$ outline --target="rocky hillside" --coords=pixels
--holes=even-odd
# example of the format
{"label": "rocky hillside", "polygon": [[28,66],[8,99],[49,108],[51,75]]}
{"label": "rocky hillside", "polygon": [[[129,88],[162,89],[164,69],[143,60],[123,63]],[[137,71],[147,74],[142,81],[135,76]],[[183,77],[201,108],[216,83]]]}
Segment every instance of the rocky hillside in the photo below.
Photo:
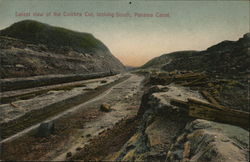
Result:
{"label": "rocky hillside", "polygon": [[250,65],[250,33],[247,33],[241,38],[237,41],[224,41],[207,49],[203,51],[183,51],[166,54],[151,60],[149,62],[142,66],[142,68],[152,68],[157,67],[169,72],[175,70],[190,70],[200,72],[205,72],[209,74],[214,76],[218,75],[224,78],[240,78],[246,81],[248,77],[247,75],[250,71],[249,63]]}
{"label": "rocky hillside", "polygon": [[247,33],[237,41],[224,41],[203,51],[183,51],[166,54],[151,60],[135,72],[147,74],[146,90],[142,98],[140,109],[138,114],[142,122],[136,132],[123,147],[117,156],[115,160],[128,161],[167,161],[172,162],[177,161],[188,162],[195,161],[202,162],[206,161],[215,162],[228,161],[232,162],[239,161],[249,161],[249,95],[250,33]]}
{"label": "rocky hillside", "polygon": [[[208,91],[222,105],[246,111],[249,111],[249,94],[250,54],[250,33],[247,33],[237,41],[224,41],[205,50],[200,52],[194,51],[183,51],[165,54],[150,61],[141,67],[144,71],[148,71],[157,73],[161,72],[162,77],[157,76],[153,77],[160,82],[166,85],[172,82],[190,87],[196,90],[198,89]],[[188,81],[185,75],[193,75],[193,73],[204,77],[195,77]],[[182,80],[177,78],[183,76]]]}
{"label": "rocky hillside", "polygon": [[31,20],[26,20],[15,23],[9,27],[0,31],[0,56],[1,61],[0,74],[1,78],[20,77],[51,74],[82,74],[96,72],[120,72],[125,70],[125,68],[119,60],[113,56],[107,47],[100,41],[90,34],[73,31],[59,27],[52,26]]}
{"label": "rocky hillside", "polygon": [[194,56],[192,55],[199,53],[196,51],[177,51],[179,52],[174,52],[166,54],[164,54],[149,61],[140,68],[146,69],[144,68],[154,68],[158,69],[159,68],[163,68],[161,67],[169,63],[174,59],[178,57],[185,57]]}

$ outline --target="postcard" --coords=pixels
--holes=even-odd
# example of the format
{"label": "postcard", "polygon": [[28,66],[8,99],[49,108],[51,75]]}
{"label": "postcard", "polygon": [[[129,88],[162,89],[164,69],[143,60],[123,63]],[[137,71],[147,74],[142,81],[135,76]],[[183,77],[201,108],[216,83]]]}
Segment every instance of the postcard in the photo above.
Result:
{"label": "postcard", "polygon": [[163,161],[172,162],[176,161],[189,162],[249,162],[249,125],[250,99],[249,95],[250,59],[250,0],[0,0],[0,161]]}

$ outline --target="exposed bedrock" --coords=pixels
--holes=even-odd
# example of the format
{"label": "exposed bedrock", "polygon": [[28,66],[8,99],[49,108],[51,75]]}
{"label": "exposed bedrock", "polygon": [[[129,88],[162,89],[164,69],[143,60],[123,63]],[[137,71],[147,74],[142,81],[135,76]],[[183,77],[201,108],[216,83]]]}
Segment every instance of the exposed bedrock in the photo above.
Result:
{"label": "exposed bedrock", "polygon": [[[187,101],[188,98],[192,98],[200,101],[207,102],[197,91],[193,91],[188,88],[186,88],[172,84],[165,86],[157,85],[148,89],[143,96],[142,102],[138,116],[142,118],[141,123],[137,131],[123,147],[117,155],[116,160],[127,160],[131,161],[138,160],[177,161],[175,160],[188,161],[192,160],[201,161],[216,161],[225,160],[234,161],[236,160],[247,161],[249,157],[247,157],[247,152],[249,148],[248,142],[249,132],[239,127],[205,120],[191,118],[186,115],[181,107],[171,105],[169,100],[174,99],[182,101]],[[230,155],[234,153],[237,155]]]}

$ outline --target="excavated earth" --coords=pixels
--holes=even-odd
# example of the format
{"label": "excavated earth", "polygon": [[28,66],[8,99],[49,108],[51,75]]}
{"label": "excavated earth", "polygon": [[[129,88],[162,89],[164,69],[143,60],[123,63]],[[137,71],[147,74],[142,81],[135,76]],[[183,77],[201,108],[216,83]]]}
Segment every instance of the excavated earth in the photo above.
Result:
{"label": "excavated earth", "polygon": [[[94,97],[88,101],[74,107],[59,117],[52,120],[55,125],[55,131],[47,137],[36,137],[37,129],[33,129],[19,137],[7,141],[2,143],[1,160],[35,160],[41,161],[48,160],[61,161],[63,160],[76,161],[82,160],[87,161],[96,161],[100,160],[111,161],[210,161],[212,162],[227,161],[233,162],[238,161],[249,161],[249,131],[236,126],[200,119],[193,118],[182,112],[183,107],[174,105],[170,101],[174,99],[185,102],[190,98],[206,103],[210,102],[202,96],[199,91],[173,83],[166,85],[152,85],[141,75],[130,74],[128,79],[123,80],[105,90],[98,96]],[[83,87],[79,87],[70,89],[77,93],[77,88],[96,87],[101,83],[91,82]],[[103,111],[100,108],[103,104],[111,106],[109,111]],[[112,77],[104,79],[109,83]],[[123,77],[113,76],[117,79]],[[25,101],[14,101],[17,103]]]}
{"label": "excavated earth", "polygon": [[117,59],[101,41],[95,38],[92,34],[73,31],[32,20],[24,20],[15,23],[8,27],[0,31],[0,57],[1,61],[0,72],[0,78],[12,78],[27,77],[41,75],[64,74],[90,74],[100,72],[117,73],[124,72],[125,68],[121,62]]}
{"label": "excavated earth", "polygon": [[[47,137],[37,137],[36,135],[37,129],[33,129],[19,137],[7,141],[2,143],[1,160],[64,160],[68,158],[69,154],[75,155],[78,152],[86,145],[87,145],[106,132],[113,135],[114,138],[124,143],[117,142],[122,146],[135,131],[137,121],[135,118],[140,105],[140,100],[142,93],[142,86],[143,76],[131,74],[124,79],[116,84],[113,85],[98,95],[92,98],[88,101],[71,108],[70,111],[53,120],[55,127],[55,132]],[[100,82],[88,83],[83,87],[76,87],[67,92],[53,91],[31,99],[19,101],[15,101],[14,104],[20,107],[30,107],[25,105],[31,104],[38,109],[41,102],[37,100],[42,100],[44,101],[42,105],[47,104],[51,101],[55,102],[58,100],[63,100],[63,98],[73,94],[84,93],[84,89],[92,89],[99,86]],[[100,111],[100,106],[105,103],[111,106],[111,111],[109,112]],[[123,76],[114,76],[112,77],[107,77],[105,85],[114,80],[118,80]],[[109,144],[114,145],[111,135],[107,135]],[[119,128],[116,133],[109,130],[117,128],[118,126]],[[119,145],[114,148],[110,151],[119,149]],[[5,106],[9,107],[9,104],[4,104],[3,107]],[[104,80],[103,78],[98,80]],[[47,95],[53,95],[53,97]]]}
{"label": "excavated earth", "polygon": [[192,98],[207,103],[209,102],[198,92],[189,88],[173,84],[166,86],[158,85],[146,87],[137,116],[129,120],[122,121],[118,123],[111,129],[103,132],[97,137],[71,157],[68,160],[75,161],[81,160],[88,161],[104,160],[109,161],[214,161],[249,161],[249,132],[246,130],[236,126],[205,120],[192,118],[181,113],[181,107],[175,106],[170,103],[171,99],[175,99],[183,101],[187,101],[188,98]]}
{"label": "excavated earth", "polygon": [[[204,59],[219,53],[224,55],[229,51],[233,54],[238,54],[239,49],[242,49],[242,57],[235,57],[244,60],[242,67],[236,65],[237,61],[232,63],[229,56],[224,60],[230,68],[220,72],[210,68],[204,72],[207,67],[197,70],[198,65],[204,63],[200,59],[200,55],[190,69],[185,67],[177,69],[176,65],[181,65],[186,61],[185,57],[180,59],[173,58],[165,60],[166,64],[160,69],[148,70],[148,74],[152,76],[156,74],[156,79],[152,81],[151,77],[135,74],[123,74],[85,81],[79,81],[54,85],[46,85],[4,92],[0,94],[6,98],[0,105],[1,117],[1,151],[0,160],[61,161],[65,160],[74,161],[97,161],[101,160],[110,161],[181,161],[186,162],[193,161],[202,162],[206,161],[215,162],[225,161],[230,162],[241,161],[245,162],[249,161],[249,128],[216,122],[215,118],[208,120],[193,117],[184,111],[188,111],[185,104],[191,99],[206,104],[214,104],[232,109],[245,114],[249,113],[249,107],[246,88],[249,82],[246,78],[249,70],[246,66],[249,59],[249,33],[237,42],[224,42],[208,49]],[[38,137],[38,130],[43,122],[54,123],[54,131],[45,137]],[[232,78],[239,69],[246,69],[243,73],[239,73],[242,77]],[[13,73],[14,66],[10,66],[9,74],[22,75],[22,70],[17,74]],[[17,54],[20,49],[12,48],[9,54]],[[30,46],[25,46],[25,48],[17,47],[23,50],[29,51]],[[190,58],[196,56],[197,52],[190,52]],[[197,75],[196,77],[187,80],[188,76]],[[173,100],[179,101],[179,105],[173,104]],[[23,65],[15,65],[16,68],[23,68]],[[32,57],[37,54],[32,50]],[[218,66],[223,69],[224,63]],[[162,78],[171,78],[163,81]],[[87,54],[81,57],[89,57]],[[220,58],[215,57],[215,61]],[[210,63],[215,62],[210,59]],[[213,75],[209,75],[209,70]],[[223,72],[228,76],[223,76]],[[229,49],[225,51],[220,49]]]}

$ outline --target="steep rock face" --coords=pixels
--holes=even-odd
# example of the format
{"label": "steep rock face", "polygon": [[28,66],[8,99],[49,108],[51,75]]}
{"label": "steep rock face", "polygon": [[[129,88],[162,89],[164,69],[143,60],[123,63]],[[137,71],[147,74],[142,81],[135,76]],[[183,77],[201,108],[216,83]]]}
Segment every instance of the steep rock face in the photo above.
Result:
{"label": "steep rock face", "polygon": [[107,47],[100,41],[90,34],[77,32],[62,28],[52,26],[38,22],[29,20],[18,22],[5,29],[0,31],[0,46],[1,68],[0,70],[1,78],[18,77],[22,77],[38,75],[53,74],[80,74],[96,72],[113,72],[115,73],[124,71],[126,69],[119,60],[113,56]]}

